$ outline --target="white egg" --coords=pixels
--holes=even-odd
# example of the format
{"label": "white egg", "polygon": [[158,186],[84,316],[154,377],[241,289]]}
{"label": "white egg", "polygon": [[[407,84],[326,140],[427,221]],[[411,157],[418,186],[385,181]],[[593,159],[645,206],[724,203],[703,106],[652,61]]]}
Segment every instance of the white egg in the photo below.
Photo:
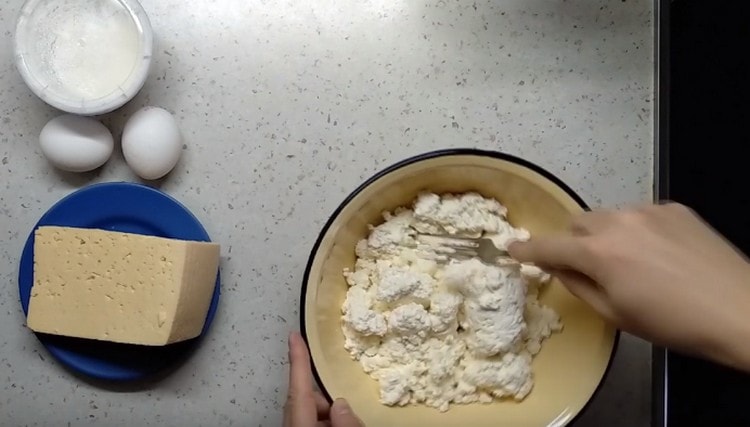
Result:
{"label": "white egg", "polygon": [[42,152],[49,162],[59,169],[74,172],[84,172],[93,170],[103,165],[108,160],[112,153],[114,145],[112,134],[106,127],[95,119],[73,115],[61,115],[49,121],[43,128],[40,134],[39,139]]}
{"label": "white egg", "polygon": [[159,179],[169,173],[177,163],[181,154],[181,136],[175,120],[169,112],[161,108],[155,107],[144,107],[133,114],[124,127],[122,138],[122,150],[127,163],[137,175],[144,179],[151,180]]}

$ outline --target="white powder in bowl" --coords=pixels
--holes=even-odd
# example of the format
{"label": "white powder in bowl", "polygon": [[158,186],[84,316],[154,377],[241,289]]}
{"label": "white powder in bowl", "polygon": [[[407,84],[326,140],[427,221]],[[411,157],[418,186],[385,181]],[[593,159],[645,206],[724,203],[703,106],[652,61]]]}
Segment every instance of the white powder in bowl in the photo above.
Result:
{"label": "white powder in bowl", "polygon": [[23,30],[27,33],[19,35],[27,41],[23,55],[36,79],[50,90],[65,98],[93,100],[104,97],[118,90],[128,79],[139,61],[140,33],[138,26],[125,6],[119,0],[41,0],[30,12]]}

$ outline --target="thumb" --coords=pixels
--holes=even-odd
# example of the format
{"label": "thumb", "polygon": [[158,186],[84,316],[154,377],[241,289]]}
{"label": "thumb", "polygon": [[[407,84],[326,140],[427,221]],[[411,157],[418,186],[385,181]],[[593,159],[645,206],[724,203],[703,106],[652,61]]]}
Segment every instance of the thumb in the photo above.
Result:
{"label": "thumb", "polygon": [[330,418],[332,427],[364,427],[364,423],[356,416],[345,399],[339,398],[334,401],[330,411]]}

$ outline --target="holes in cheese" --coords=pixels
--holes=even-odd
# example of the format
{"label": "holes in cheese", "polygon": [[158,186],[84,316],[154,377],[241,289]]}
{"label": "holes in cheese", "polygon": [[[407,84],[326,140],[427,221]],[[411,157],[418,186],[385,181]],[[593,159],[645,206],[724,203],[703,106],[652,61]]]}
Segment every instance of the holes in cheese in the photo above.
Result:
{"label": "holes in cheese", "polygon": [[199,335],[203,327],[213,292],[219,265],[219,245],[214,243],[185,241],[94,229],[46,226],[36,229],[34,247],[34,278],[26,323],[33,331],[59,335],[141,345],[164,345],[190,339]]}

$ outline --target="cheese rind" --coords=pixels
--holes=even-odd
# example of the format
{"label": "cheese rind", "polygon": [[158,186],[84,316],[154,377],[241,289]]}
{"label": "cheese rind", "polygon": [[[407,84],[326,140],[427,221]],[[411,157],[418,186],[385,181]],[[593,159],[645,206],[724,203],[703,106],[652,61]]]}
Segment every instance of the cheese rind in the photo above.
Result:
{"label": "cheese rind", "polygon": [[37,332],[115,342],[146,345],[164,345],[190,339],[199,335],[203,327],[213,292],[219,265],[219,245],[214,243],[186,241],[93,229],[45,226],[36,229],[34,248],[34,282],[31,292],[27,321],[28,327]]}

